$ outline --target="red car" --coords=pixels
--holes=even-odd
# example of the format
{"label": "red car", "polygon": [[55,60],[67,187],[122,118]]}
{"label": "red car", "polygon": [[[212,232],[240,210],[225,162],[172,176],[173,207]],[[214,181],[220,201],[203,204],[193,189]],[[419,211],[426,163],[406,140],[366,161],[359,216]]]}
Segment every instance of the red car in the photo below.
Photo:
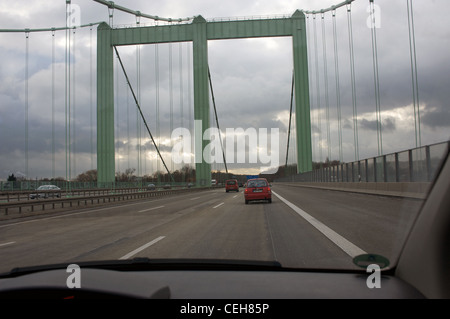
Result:
{"label": "red car", "polygon": [[255,179],[251,179],[247,181],[246,188],[244,192],[245,204],[249,204],[249,201],[256,200],[267,200],[270,204],[272,201],[272,195],[270,187],[267,179],[263,178],[259,178]]}
{"label": "red car", "polygon": [[238,181],[235,179],[229,179],[231,180],[227,180],[225,186],[226,192],[233,191],[239,192],[239,188]]}

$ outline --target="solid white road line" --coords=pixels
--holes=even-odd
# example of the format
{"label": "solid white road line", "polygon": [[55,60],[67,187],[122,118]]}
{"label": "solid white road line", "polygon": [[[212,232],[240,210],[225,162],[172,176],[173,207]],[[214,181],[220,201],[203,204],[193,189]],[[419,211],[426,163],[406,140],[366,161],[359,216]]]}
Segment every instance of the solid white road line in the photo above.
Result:
{"label": "solid white road line", "polygon": [[121,257],[120,260],[124,260],[129,258],[133,256],[143,250],[154,244],[159,241],[165,238],[165,236],[161,236],[143,245],[127,254]]}
{"label": "solid white road line", "polygon": [[284,198],[278,194],[272,191],[272,194],[276,195],[277,197],[302,217],[318,230],[335,244],[339,247],[351,257],[354,258],[354,257],[362,254],[366,254],[366,252],[337,233],[324,224],[319,221],[301,209]]}
{"label": "solid white road line", "polygon": [[165,207],[166,206],[157,206],[159,207],[155,207],[143,210],[138,211],[140,214],[140,212],[144,212],[153,210]]}
{"label": "solid white road line", "polygon": [[224,204],[224,202],[221,203],[213,207],[214,208],[216,208]]}
{"label": "solid white road line", "polygon": [[14,242],[6,242],[8,243],[4,243],[0,244],[0,246],[4,246],[16,243]]}

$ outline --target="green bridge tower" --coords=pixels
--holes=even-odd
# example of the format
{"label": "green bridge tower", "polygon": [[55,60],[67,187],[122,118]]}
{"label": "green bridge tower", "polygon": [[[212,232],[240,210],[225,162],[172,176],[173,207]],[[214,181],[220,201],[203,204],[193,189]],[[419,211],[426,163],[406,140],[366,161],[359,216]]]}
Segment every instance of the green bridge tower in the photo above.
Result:
{"label": "green bridge tower", "polygon": [[144,27],[112,29],[106,22],[102,23],[98,26],[97,39],[97,165],[99,186],[114,183],[115,179],[114,107],[114,47],[119,46],[193,41],[194,110],[194,120],[200,120],[202,124],[201,132],[193,132],[197,141],[202,139],[202,143],[195,143],[196,181],[197,186],[209,186],[211,179],[211,165],[202,156],[204,147],[208,144],[209,140],[203,140],[203,132],[210,127],[210,118],[208,64],[208,40],[249,38],[260,37],[292,37],[293,52],[295,107],[297,155],[297,169],[299,173],[312,170],[311,130],[308,73],[307,45],[305,16],[302,11],[297,10],[291,17],[282,18],[208,22],[201,16],[194,17],[192,23],[184,24]]}

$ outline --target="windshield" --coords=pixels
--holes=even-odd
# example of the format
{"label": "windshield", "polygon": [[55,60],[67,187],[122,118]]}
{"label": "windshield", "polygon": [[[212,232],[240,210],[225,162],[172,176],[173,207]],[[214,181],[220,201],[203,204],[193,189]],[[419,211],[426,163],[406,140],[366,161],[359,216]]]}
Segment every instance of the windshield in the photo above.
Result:
{"label": "windshield", "polygon": [[167,0],[156,5],[135,0],[119,3],[132,10],[174,18],[156,20],[111,8],[93,0],[74,3],[38,0],[32,8],[22,1],[0,13],[0,55],[2,63],[0,82],[0,273],[19,267],[140,258],[178,260],[182,259],[248,262],[278,262],[283,268],[305,269],[362,270],[353,260],[360,255],[375,254],[388,260],[387,269],[394,268],[412,226],[420,212],[449,149],[450,118],[448,110],[450,74],[448,1],[393,1],[359,1],[321,12],[343,1],[227,1],[227,5],[209,5],[204,1]]}
{"label": "windshield", "polygon": [[247,187],[249,188],[260,187],[264,187],[268,186],[266,181],[264,180],[250,180],[249,182],[248,180]]}

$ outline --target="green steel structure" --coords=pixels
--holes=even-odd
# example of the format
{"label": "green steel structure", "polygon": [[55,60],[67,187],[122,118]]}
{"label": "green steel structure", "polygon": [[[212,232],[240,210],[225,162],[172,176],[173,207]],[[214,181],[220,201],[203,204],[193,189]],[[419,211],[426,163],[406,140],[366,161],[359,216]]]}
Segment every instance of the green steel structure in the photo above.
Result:
{"label": "green steel structure", "polygon": [[97,158],[98,180],[99,184],[113,183],[115,179],[114,109],[114,62],[113,50],[114,46],[118,46],[193,41],[194,110],[194,120],[202,122],[201,129],[198,125],[195,134],[195,145],[196,179],[198,186],[209,186],[211,179],[211,165],[202,156],[204,147],[210,142],[203,139],[203,134],[210,125],[210,118],[208,64],[208,40],[248,38],[261,37],[292,37],[293,45],[293,62],[295,82],[295,96],[297,159],[297,173],[312,171],[311,130],[308,73],[307,46],[305,14],[301,11],[297,10],[292,16],[283,18],[208,22],[201,16],[195,17],[191,23],[183,24],[144,27],[112,29],[107,23],[102,23],[98,26],[97,71]]}

